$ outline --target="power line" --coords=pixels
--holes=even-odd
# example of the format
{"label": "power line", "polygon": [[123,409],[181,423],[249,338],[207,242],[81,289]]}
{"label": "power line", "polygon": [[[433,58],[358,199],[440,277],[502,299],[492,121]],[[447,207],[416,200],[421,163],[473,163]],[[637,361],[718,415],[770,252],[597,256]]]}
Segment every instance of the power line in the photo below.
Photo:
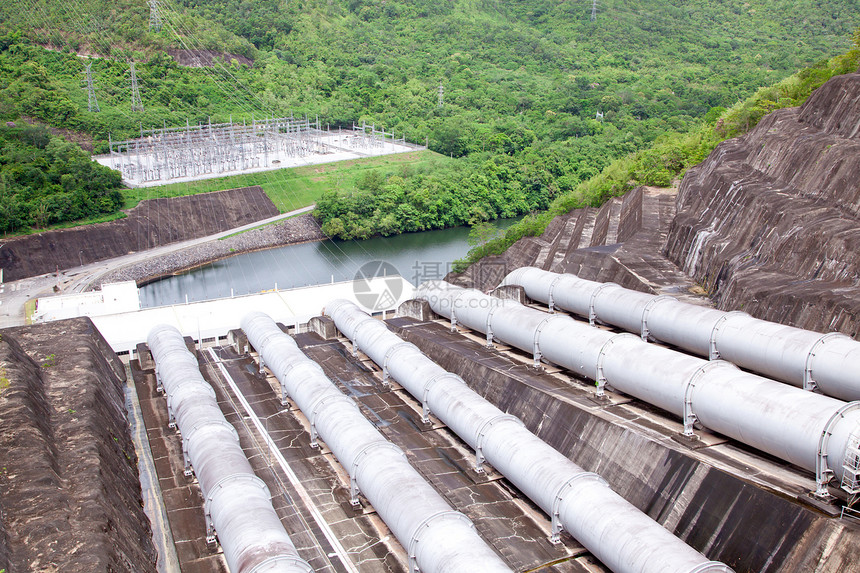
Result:
{"label": "power line", "polygon": [[[243,81],[239,79],[221,62],[216,59],[213,70],[205,67],[200,70],[226,96],[226,100],[231,102],[239,108],[251,112],[262,109],[266,116],[277,117],[269,102],[265,101]],[[202,49],[201,42],[192,31],[188,29],[168,0],[155,0],[157,15],[163,27],[165,25],[186,49]],[[85,19],[80,10],[80,0],[71,0],[61,5],[61,9],[68,14],[70,24],[83,36],[87,35],[82,25]],[[142,81],[145,90],[147,78],[138,78],[133,62],[129,61],[132,83],[132,113],[144,110],[140,94]],[[110,42],[101,29],[96,29],[94,39],[107,53]],[[146,187],[143,199],[151,199],[160,195],[158,187]],[[350,261],[357,266],[357,262],[335,242],[332,246],[345,259]],[[38,0],[22,0],[35,5],[35,12],[40,12],[47,21],[49,18]],[[284,198],[291,209],[295,208],[295,197],[288,193]],[[273,183],[272,173],[264,170],[261,174],[269,184]],[[370,140],[376,137],[377,133],[374,126],[371,126]],[[307,274],[308,269],[300,258],[298,262]],[[274,255],[270,255],[275,266],[281,266]],[[360,242],[352,241],[363,251],[368,254]],[[195,107],[179,99],[182,106]],[[130,119],[129,113],[118,110],[121,114]],[[323,246],[327,251],[330,246]],[[316,128],[320,129],[318,122]]]}
{"label": "power line", "polygon": [[150,31],[156,32],[160,31],[162,26],[161,15],[159,7],[158,0],[149,0],[150,12],[150,16],[149,23]]}

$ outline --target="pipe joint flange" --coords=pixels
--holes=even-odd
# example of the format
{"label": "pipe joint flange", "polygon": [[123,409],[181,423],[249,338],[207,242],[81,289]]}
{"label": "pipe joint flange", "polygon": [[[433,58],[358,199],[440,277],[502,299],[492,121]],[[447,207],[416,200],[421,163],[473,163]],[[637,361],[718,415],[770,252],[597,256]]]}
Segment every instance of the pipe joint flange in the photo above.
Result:
{"label": "pipe joint flange", "polygon": [[524,427],[523,422],[515,416],[508,414],[501,414],[488,419],[481,424],[476,433],[475,444],[476,453],[474,470],[480,474],[484,473],[483,464],[486,460],[483,452],[484,438],[494,424],[504,421],[511,421],[516,422],[519,426]]}
{"label": "pipe joint flange", "polygon": [[183,473],[184,477],[188,478],[192,476],[194,472],[193,466],[190,458],[187,446],[187,441],[183,439],[182,442],[182,446],[183,460],[184,464]]}
{"label": "pipe joint flange", "polygon": [[566,275],[560,274],[554,278],[549,287],[548,292],[547,302],[548,306],[548,310],[551,314],[555,312],[554,303],[554,297],[553,295],[555,287],[560,280]]}
{"label": "pipe joint flange", "polygon": [[737,369],[737,367],[727,362],[719,360],[716,360],[706,363],[695,371],[685,383],[684,388],[683,420],[684,424],[683,435],[690,437],[694,435],[694,425],[698,419],[694,411],[692,397],[693,390],[698,382],[711,370],[719,368],[732,368]]}
{"label": "pipe joint flange", "polygon": [[183,432],[182,432],[183,440],[189,442],[191,441],[197,432],[207,427],[220,426],[228,429],[236,442],[239,443],[239,436],[234,426],[225,420],[204,420],[195,424],[190,428]]}
{"label": "pipe joint flange", "polygon": [[604,343],[599,350],[596,365],[595,377],[596,391],[596,397],[603,397],[605,394],[605,389],[607,382],[604,371],[604,362],[610,348],[617,340],[624,338],[631,338],[638,341],[639,337],[630,333],[621,333],[613,336]]}
{"label": "pipe joint flange", "polygon": [[806,358],[803,379],[803,389],[810,391],[818,390],[818,385],[814,377],[813,366],[814,359],[819,348],[830,340],[843,338],[851,340],[846,335],[836,332],[832,332],[823,335],[816,340],[811,346]]}
{"label": "pipe joint flange", "polygon": [[235,483],[240,482],[249,483],[257,487],[261,490],[265,492],[266,497],[270,497],[270,492],[264,481],[260,478],[253,474],[242,472],[227,475],[217,480],[206,493],[205,505],[207,513],[210,513],[209,509],[214,499],[218,497],[227,483]]}
{"label": "pipe joint flange", "polygon": [[363,327],[375,321],[375,319],[369,318],[358,323],[353,330],[351,338],[352,348],[352,356],[355,357],[360,350],[358,342],[359,333]]}
{"label": "pipe joint flange", "polygon": [[536,369],[540,367],[542,356],[542,352],[540,346],[540,337],[543,329],[550,321],[558,319],[569,319],[569,317],[562,315],[557,315],[549,315],[542,319],[535,329],[533,337],[533,356],[534,366]]}
{"label": "pipe joint flange", "polygon": [[848,412],[860,409],[860,401],[855,401],[844,404],[830,416],[819,438],[817,455],[816,460],[816,489],[814,496],[823,499],[828,499],[831,497],[827,489],[827,485],[833,477],[834,473],[832,469],[828,466],[828,451],[829,440],[838,422],[842,420]]}
{"label": "pipe joint flange", "polygon": [[456,315],[457,303],[460,297],[464,296],[470,290],[464,289],[459,292],[455,293],[453,297],[450,300],[451,307],[450,310],[450,328],[451,332],[456,332],[457,328],[458,321]]}
{"label": "pipe joint flange", "polygon": [[298,360],[289,362],[283,369],[282,376],[284,380],[290,375],[295,368],[302,367],[309,367],[313,368],[322,374],[325,375],[323,368],[315,362],[308,360]]}
{"label": "pipe joint flange", "polygon": [[422,421],[425,425],[430,423],[430,418],[431,410],[428,399],[429,392],[435,383],[444,378],[452,378],[457,380],[464,384],[466,383],[458,376],[449,372],[444,372],[432,377],[424,384],[422,391]]}
{"label": "pipe joint flange", "polygon": [[492,327],[492,319],[493,315],[497,309],[501,308],[502,305],[492,305],[488,312],[487,316],[486,325],[486,348],[493,348],[493,343],[494,335]]}
{"label": "pipe joint flange", "polygon": [[270,492],[264,481],[255,475],[246,473],[235,473],[223,477],[214,483],[207,492],[204,492],[205,496],[204,509],[206,518],[207,534],[207,543],[214,543],[216,530],[214,522],[212,519],[212,505],[217,497],[222,493],[224,486],[228,483],[245,482],[257,487],[264,492],[265,498],[271,498]]}
{"label": "pipe joint flange", "polygon": [[457,519],[467,524],[470,528],[474,529],[474,525],[469,518],[460,512],[452,510],[447,510],[438,512],[429,516],[419,523],[414,530],[409,540],[407,549],[409,558],[409,569],[410,573],[419,573],[420,570],[417,561],[416,549],[421,540],[422,535],[428,530],[434,521],[441,518],[452,517]]}
{"label": "pipe joint flange", "polygon": [[734,573],[734,570],[721,562],[713,561],[709,561],[696,566],[688,571],[687,573]]}
{"label": "pipe joint flange", "polygon": [[[252,325],[249,326],[249,330],[254,330],[254,336],[257,340],[257,344],[252,344],[249,337],[249,343],[257,352],[261,356],[272,340],[284,335],[284,334],[276,324],[270,325],[268,321],[274,320],[267,315],[260,315],[251,320],[256,321],[263,319],[263,326],[256,328]],[[263,331],[259,333],[258,329]]]}
{"label": "pipe joint flange", "polygon": [[[282,555],[266,559],[258,564],[248,571],[248,573],[255,573],[269,571],[279,571],[284,569],[295,570],[303,569],[305,573],[313,573],[313,568],[305,561],[297,557]],[[281,567],[274,567],[277,565],[281,565]]]}
{"label": "pipe joint flange", "polygon": [[205,518],[205,524],[206,530],[205,541],[207,545],[215,545],[217,541],[216,531],[212,517],[207,507],[204,514]]}
{"label": "pipe joint flange", "polygon": [[170,400],[167,401],[168,423],[168,427],[172,430],[177,430],[177,425],[175,415],[173,409],[171,405]]}
{"label": "pipe joint flange", "polygon": [[575,483],[585,479],[597,482],[609,488],[607,481],[598,474],[593,472],[582,472],[568,479],[557,489],[553,498],[551,512],[552,526],[550,540],[553,545],[560,543],[560,534],[564,527],[560,518],[560,505]]}
{"label": "pipe joint flange", "polygon": [[167,390],[165,396],[169,407],[171,407],[177,399],[189,396],[200,398],[203,393],[216,400],[216,394],[211,385],[204,381],[202,377],[184,380],[178,384],[174,384],[173,387]]}
{"label": "pipe joint flange", "polygon": [[720,331],[727,321],[734,316],[750,316],[749,314],[742,311],[731,311],[721,315],[715,323],[709,337],[709,360],[716,360],[720,358],[720,354],[717,339]]}
{"label": "pipe joint flange", "polygon": [[400,448],[388,441],[376,441],[368,444],[358,451],[354,458],[349,472],[350,480],[350,504],[354,507],[360,506],[359,497],[360,491],[357,482],[361,465],[370,451],[379,448],[388,448],[405,458],[405,454]]}
{"label": "pipe joint flange", "polygon": [[389,377],[390,379],[389,366],[390,359],[401,350],[408,348],[413,348],[416,350],[421,351],[415,345],[409,342],[403,341],[393,345],[386,350],[383,361],[382,370],[382,380],[383,384],[386,388],[390,387]]}
{"label": "pipe joint flange", "polygon": [[600,292],[605,289],[611,287],[618,287],[620,288],[618,284],[611,282],[601,284],[594,289],[591,294],[589,304],[589,311],[588,316],[589,324],[593,326],[599,321],[599,319],[596,314],[595,307],[596,299]]}
{"label": "pipe joint flange", "polygon": [[656,340],[651,337],[651,332],[648,326],[648,318],[654,306],[655,306],[661,302],[668,300],[677,301],[677,299],[670,295],[661,295],[653,298],[648,301],[643,309],[641,320],[641,328],[640,335],[642,340],[647,342],[650,340]]}
{"label": "pipe joint flange", "polygon": [[315,362],[307,360],[300,360],[298,361],[290,361],[285,367],[281,375],[278,379],[281,387],[281,405],[285,407],[289,405],[288,399],[291,398],[286,382],[291,373],[298,367],[310,367],[314,369],[323,376],[327,376],[321,366]]}
{"label": "pipe joint flange", "polygon": [[522,276],[528,271],[537,267],[533,267],[526,266],[524,267],[520,267],[510,272],[502,281],[499,285],[499,287],[504,286],[522,286]]}
{"label": "pipe joint flange", "polygon": [[354,408],[358,410],[358,407],[352,399],[340,393],[332,394],[323,395],[323,396],[315,400],[305,412],[310,423],[311,439],[310,446],[315,449],[319,448],[318,437],[318,433],[316,427],[316,421],[318,414],[328,407],[336,403],[343,402],[347,403]]}

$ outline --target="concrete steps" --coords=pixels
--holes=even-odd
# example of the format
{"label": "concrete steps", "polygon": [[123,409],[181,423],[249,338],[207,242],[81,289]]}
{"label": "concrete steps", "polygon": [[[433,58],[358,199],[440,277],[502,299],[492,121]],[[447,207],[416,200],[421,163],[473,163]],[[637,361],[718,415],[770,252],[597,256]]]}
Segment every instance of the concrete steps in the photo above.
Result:
{"label": "concrete steps", "polygon": [[581,247],[590,242],[596,213],[596,209],[583,209],[574,211],[566,215],[557,218],[552,223],[559,222],[545,231],[544,236],[550,235],[553,239],[543,247],[533,265],[547,270],[552,270],[562,263],[568,251]]}
{"label": "concrete steps", "polygon": [[[666,258],[663,253],[669,225],[675,214],[676,190],[642,187],[607,202],[602,207],[577,209],[553,219],[540,237],[530,237],[520,240],[503,255],[484,259],[464,273],[451,279],[463,286],[473,286],[485,291],[494,288],[510,270],[523,266],[533,266],[555,272],[569,272],[587,279],[618,283],[625,287],[659,294],[665,293],[686,298],[694,285],[675,264]],[[702,302],[701,297],[689,295],[690,302]]]}

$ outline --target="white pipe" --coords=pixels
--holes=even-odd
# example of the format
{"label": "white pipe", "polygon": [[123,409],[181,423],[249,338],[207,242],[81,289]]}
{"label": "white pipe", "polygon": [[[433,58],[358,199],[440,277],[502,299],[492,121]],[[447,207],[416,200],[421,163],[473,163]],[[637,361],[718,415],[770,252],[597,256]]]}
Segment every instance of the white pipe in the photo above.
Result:
{"label": "white pipe", "polygon": [[340,331],[382,368],[385,376],[391,376],[424,405],[425,417],[428,409],[476,451],[476,470],[485,458],[552,518],[555,542],[562,527],[613,571],[644,573],[732,571],[721,563],[711,561],[684,543],[611,490],[599,475],[585,471],[526,429],[518,419],[503,412],[469,388],[460,377],[446,371],[420,352],[418,348],[390,332],[383,323],[370,317],[348,300],[329,302],[325,311],[335,322]]}
{"label": "white pipe", "polygon": [[360,490],[410,555],[410,570],[432,573],[512,572],[502,560],[478,535],[469,519],[461,513],[452,510],[448,504],[407,461],[402,451],[386,439],[364,416],[353,401],[345,395],[327,378],[322,369],[302,352],[291,338],[282,332],[268,315],[254,311],[241,320],[241,325],[251,344],[282,385],[283,401],[288,395],[299,407],[311,423],[312,446],[319,435],[351,477],[351,502],[357,505]]}
{"label": "white pipe", "polygon": [[823,334],[754,318],[743,312],[726,312],[681,302],[670,296],[657,296],[624,288],[612,283],[602,283],[586,280],[570,274],[558,274],[531,267],[523,267],[511,272],[501,284],[522,286],[529,298],[595,321],[615,326],[651,339],[671,344],[688,351],[712,359],[721,358],[739,366],[808,390],[817,389],[826,395],[848,401],[860,399],[860,342],[839,333]]}
{"label": "white pipe", "polygon": [[724,361],[710,362],[645,342],[631,334],[615,334],[597,329],[564,315],[548,314],[509,300],[502,300],[441,282],[431,282],[418,287],[418,297],[427,300],[434,312],[466,326],[534,354],[536,364],[541,357],[597,382],[599,395],[606,384],[681,417],[685,423],[685,435],[692,435],[694,422],[816,473],[818,495],[827,496],[826,485],[832,477],[843,478],[843,460],[848,459],[851,437],[860,435],[860,402],[846,403],[829,397],[795,388],[743,371]]}
{"label": "white pipe", "polygon": [[201,375],[196,358],[187,348],[181,334],[173,326],[159,325],[150,331],[147,341],[156,364],[156,373],[159,384],[166,392],[171,420],[177,424],[182,435],[186,469],[195,473],[204,497],[208,535],[217,535],[230,571],[234,573],[309,573],[313,568],[300,558],[271,503],[271,496],[265,483],[255,475],[240,445],[236,431],[225,419],[217,403],[213,389]]}

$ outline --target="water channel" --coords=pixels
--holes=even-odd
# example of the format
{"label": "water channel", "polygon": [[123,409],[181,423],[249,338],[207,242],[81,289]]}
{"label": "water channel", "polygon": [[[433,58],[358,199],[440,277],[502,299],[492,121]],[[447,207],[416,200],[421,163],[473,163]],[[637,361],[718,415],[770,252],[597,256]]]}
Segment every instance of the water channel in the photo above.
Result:
{"label": "water channel", "polygon": [[[468,243],[469,227],[458,227],[447,229],[404,234],[391,237],[377,237],[363,241],[340,241],[330,240],[293,245],[237,255],[145,285],[140,290],[141,305],[145,308],[205,300],[259,292],[274,288],[285,289],[354,279],[361,266],[374,261],[384,261],[392,265],[400,275],[414,284],[427,280],[440,279],[450,271],[453,261],[466,255],[470,247]],[[517,218],[495,221],[495,227],[505,229],[516,222]]]}

